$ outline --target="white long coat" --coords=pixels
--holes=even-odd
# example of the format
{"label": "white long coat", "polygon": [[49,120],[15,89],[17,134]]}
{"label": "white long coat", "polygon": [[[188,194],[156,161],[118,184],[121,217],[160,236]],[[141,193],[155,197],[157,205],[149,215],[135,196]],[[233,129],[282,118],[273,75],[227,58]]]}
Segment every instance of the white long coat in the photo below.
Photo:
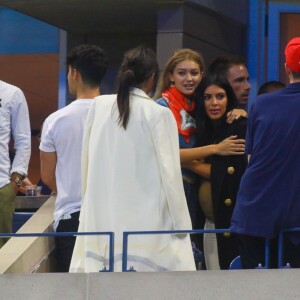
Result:
{"label": "white long coat", "polygon": [[[122,231],[182,230],[191,229],[191,224],[183,188],[180,166],[178,138],[177,129],[174,118],[170,110],[154,103],[141,89],[133,88],[130,94],[130,118],[126,131],[118,123],[118,111],[116,105],[116,95],[99,96],[91,108],[87,120],[84,137],[82,164],[82,175],[83,203],[80,216],[79,232],[104,231],[115,231],[114,271],[122,271]],[[195,265],[193,257],[189,235],[182,236],[172,235],[145,235],[130,237],[128,251],[128,267],[133,266],[136,271],[158,271],[195,270]],[[78,236],[76,242],[69,272],[99,272],[104,266],[108,267],[109,248],[108,237],[90,236]]]}

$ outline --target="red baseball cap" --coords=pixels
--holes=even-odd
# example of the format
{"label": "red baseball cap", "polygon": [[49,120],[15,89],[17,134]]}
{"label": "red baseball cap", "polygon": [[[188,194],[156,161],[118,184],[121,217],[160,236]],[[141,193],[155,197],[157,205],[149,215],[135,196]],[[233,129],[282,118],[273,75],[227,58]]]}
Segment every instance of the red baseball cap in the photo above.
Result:
{"label": "red baseball cap", "polygon": [[295,72],[300,73],[300,37],[296,37],[296,38],[291,39],[288,43],[285,49],[286,62],[290,69]]}

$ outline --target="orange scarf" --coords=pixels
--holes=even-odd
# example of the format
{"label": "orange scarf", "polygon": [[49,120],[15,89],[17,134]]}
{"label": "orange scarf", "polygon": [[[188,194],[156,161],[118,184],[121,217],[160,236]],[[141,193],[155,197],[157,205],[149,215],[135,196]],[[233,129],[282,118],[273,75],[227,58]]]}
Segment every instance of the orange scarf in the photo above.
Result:
{"label": "orange scarf", "polygon": [[165,99],[174,116],[177,123],[178,130],[179,134],[183,136],[186,142],[189,143],[191,135],[196,132],[196,124],[194,119],[189,113],[193,111],[195,107],[195,103],[194,99],[189,99],[184,96],[176,87],[173,86],[168,88],[165,92],[162,93],[163,98]]}

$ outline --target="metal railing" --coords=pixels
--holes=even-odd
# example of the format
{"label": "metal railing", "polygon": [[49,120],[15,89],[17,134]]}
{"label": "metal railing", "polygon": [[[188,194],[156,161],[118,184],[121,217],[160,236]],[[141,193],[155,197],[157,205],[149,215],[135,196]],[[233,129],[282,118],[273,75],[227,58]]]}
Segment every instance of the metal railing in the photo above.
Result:
{"label": "metal railing", "polygon": [[127,267],[127,263],[128,257],[127,259],[128,253],[128,237],[131,235],[147,235],[168,234],[193,234],[214,233],[221,233],[230,232],[230,230],[228,229],[222,229],[206,230],[202,230],[198,229],[200,230],[179,230],[159,231],[129,231],[123,232],[123,241],[122,262],[122,272],[129,272],[136,271],[131,267],[129,270]]}
{"label": "metal railing", "polygon": [[288,262],[287,265],[284,266],[283,264],[284,250],[284,235],[287,233],[296,232],[300,232],[300,227],[293,227],[295,228],[286,229],[279,232],[278,237],[278,268],[289,268],[291,267]]}
{"label": "metal railing", "polygon": [[[201,229],[197,230],[178,230],[156,231],[127,231],[123,232],[122,267],[122,272],[129,272],[136,271],[132,268],[128,269],[128,239],[130,235],[143,235],[178,234],[195,234],[214,233],[218,234],[223,233],[231,233],[230,229],[215,229],[207,230]],[[93,235],[109,235],[109,269],[104,268],[98,271],[105,272],[114,272],[114,232],[48,232],[46,233],[0,233],[0,237],[45,237],[70,236]],[[294,228],[286,229],[279,232],[278,237],[278,268],[289,268],[289,265],[284,266],[283,264],[284,248],[283,241],[285,233],[292,232],[300,232],[300,227],[296,227]],[[270,265],[270,243],[268,239],[266,239],[265,250],[265,264],[259,264],[258,269],[268,269]]]}
{"label": "metal railing", "polygon": [[[128,237],[131,235],[144,235],[167,234],[181,234],[179,233],[194,234],[214,233],[218,234],[227,232],[232,233],[230,229],[216,229],[206,230],[184,230],[162,231],[131,231],[123,232],[123,243],[122,266],[122,272],[129,272],[134,271],[133,268],[128,269],[127,265],[128,245]],[[283,266],[284,248],[284,242],[283,244],[284,234],[291,232],[300,232],[300,227],[296,227],[294,228],[286,229],[279,232],[278,237],[278,268],[290,268],[289,264]],[[265,247],[265,261],[259,264],[255,269],[270,269],[270,240],[266,238]]]}

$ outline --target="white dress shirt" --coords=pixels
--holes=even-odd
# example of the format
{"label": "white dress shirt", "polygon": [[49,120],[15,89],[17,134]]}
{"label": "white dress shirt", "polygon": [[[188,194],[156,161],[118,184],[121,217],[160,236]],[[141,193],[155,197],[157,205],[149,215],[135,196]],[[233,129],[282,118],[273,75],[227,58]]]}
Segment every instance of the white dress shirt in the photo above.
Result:
{"label": "white dress shirt", "polygon": [[[31,134],[29,116],[28,108],[24,94],[19,88],[7,83],[0,81],[0,188],[6,185],[10,182],[10,175],[14,172],[27,176],[27,174],[31,151]],[[12,166],[11,165],[9,157],[9,143],[12,136],[14,143],[14,147],[16,151]]]}

